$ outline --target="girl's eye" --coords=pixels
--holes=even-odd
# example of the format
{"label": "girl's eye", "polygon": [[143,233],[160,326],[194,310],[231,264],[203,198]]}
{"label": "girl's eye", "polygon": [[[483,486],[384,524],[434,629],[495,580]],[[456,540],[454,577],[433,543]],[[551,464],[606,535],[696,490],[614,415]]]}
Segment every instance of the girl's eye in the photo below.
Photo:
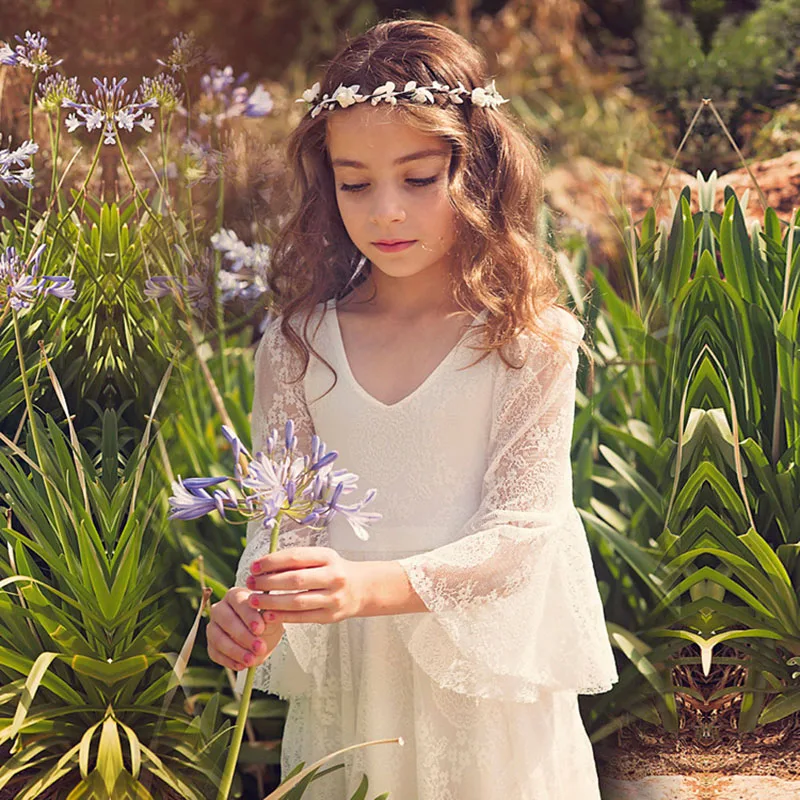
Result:
{"label": "girl's eye", "polygon": [[[407,183],[416,187],[428,186],[436,182],[439,176],[433,176],[426,178],[411,178],[407,179]],[[362,191],[370,185],[366,183],[350,184],[343,183],[339,185],[340,191],[347,192],[357,192]]]}

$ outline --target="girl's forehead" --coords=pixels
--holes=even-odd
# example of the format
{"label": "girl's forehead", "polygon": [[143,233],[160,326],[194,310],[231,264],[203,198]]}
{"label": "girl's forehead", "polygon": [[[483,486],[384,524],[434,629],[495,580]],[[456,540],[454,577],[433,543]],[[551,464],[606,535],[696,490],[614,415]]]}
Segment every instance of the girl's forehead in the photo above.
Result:
{"label": "girl's forehead", "polygon": [[441,137],[421,131],[394,107],[366,106],[362,106],[333,111],[326,120],[327,132],[326,138],[328,150],[332,159],[364,156],[392,159],[406,152],[437,149],[447,152],[447,145]]}

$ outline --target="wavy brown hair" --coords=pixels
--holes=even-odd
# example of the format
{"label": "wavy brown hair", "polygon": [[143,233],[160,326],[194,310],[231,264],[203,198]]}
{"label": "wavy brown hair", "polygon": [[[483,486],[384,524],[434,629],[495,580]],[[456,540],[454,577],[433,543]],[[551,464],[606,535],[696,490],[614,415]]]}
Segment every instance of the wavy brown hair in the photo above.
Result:
{"label": "wavy brown hair", "polygon": [[[524,330],[533,331],[557,346],[558,340],[537,318],[549,306],[562,305],[553,250],[538,234],[537,220],[543,198],[542,155],[503,108],[485,108],[468,102],[453,104],[443,94],[435,94],[434,105],[399,101],[391,110],[422,132],[442,137],[451,147],[448,192],[455,214],[457,230],[453,252],[450,286],[455,304],[474,315],[487,309],[486,323],[473,329],[482,337],[483,359],[496,349],[508,367],[522,366],[509,361],[502,350]],[[349,282],[361,254],[348,236],[338,211],[333,174],[327,146],[327,115],[348,113],[346,108],[335,108],[312,118],[308,112],[290,136],[286,147],[297,196],[296,207],[273,245],[268,281],[276,313],[282,314],[281,330],[304,363],[298,381],[306,374],[311,352],[321,358],[308,339],[308,327],[317,304],[344,297],[370,275],[369,261],[356,283]],[[486,62],[478,50],[460,36],[442,25],[422,20],[397,20],[380,23],[350,42],[328,63],[319,91],[330,96],[340,84],[360,86],[365,93],[391,80],[400,87],[410,80],[428,86],[433,79],[452,87],[462,84],[469,90],[487,85]],[[305,316],[301,337],[291,323],[295,316]],[[581,342],[582,348],[591,361],[589,349]]]}

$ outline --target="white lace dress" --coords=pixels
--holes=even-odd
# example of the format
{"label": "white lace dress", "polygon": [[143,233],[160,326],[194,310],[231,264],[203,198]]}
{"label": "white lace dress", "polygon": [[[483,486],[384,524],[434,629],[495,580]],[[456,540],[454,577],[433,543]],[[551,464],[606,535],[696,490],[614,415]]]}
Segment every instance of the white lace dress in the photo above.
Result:
{"label": "white lace dress", "polygon": [[[367,772],[371,798],[388,791],[393,800],[600,800],[592,748],[578,712],[577,695],[606,692],[618,678],[583,523],[573,504],[570,450],[581,325],[557,307],[547,312],[548,323],[564,334],[564,351],[529,333],[518,338],[516,352],[529,358],[521,370],[508,369],[496,353],[463,371],[478,356],[466,334],[422,384],[402,400],[390,405],[374,399],[355,381],[347,360],[333,300],[317,307],[309,328],[315,347],[335,368],[339,383],[320,400],[333,381],[332,373],[313,354],[304,381],[288,383],[299,374],[299,361],[281,334],[277,318],[269,325],[256,353],[256,389],[252,420],[253,450],[261,449],[269,431],[293,417],[301,448],[315,431],[339,455],[336,463],[361,477],[354,498],[373,486],[378,492],[370,508],[383,514],[363,543],[343,516],[336,517],[324,535],[296,527],[281,533],[281,547],[312,544],[332,547],[349,560],[399,560],[430,612],[345,620],[335,625],[290,624],[276,652],[257,670],[255,687],[290,699],[282,750],[283,774],[300,761],[309,763],[339,748],[363,741],[402,736],[406,745],[381,745],[357,751],[345,759],[346,767],[311,784],[306,800],[346,800]],[[252,522],[237,574],[237,585],[244,586],[251,561],[269,551],[269,537]],[[473,334],[485,311],[471,323]]]}

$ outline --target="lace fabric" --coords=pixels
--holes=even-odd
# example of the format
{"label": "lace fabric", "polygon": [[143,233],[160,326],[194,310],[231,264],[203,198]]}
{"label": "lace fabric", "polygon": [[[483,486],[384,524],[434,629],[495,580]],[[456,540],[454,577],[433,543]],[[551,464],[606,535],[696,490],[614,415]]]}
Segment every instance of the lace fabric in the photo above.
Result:
{"label": "lace fabric", "polygon": [[[473,351],[444,363],[422,387],[394,406],[382,405],[357,386],[349,370],[334,315],[323,321],[314,345],[338,372],[338,384],[323,400],[316,401],[331,384],[331,373],[313,357],[305,381],[289,383],[298,374],[299,362],[273,319],[257,349],[252,431],[254,453],[263,447],[268,433],[293,418],[300,448],[308,448],[314,429],[348,468],[360,476],[360,488],[380,487],[373,507],[384,515],[366,543],[359,543],[338,516],[324,533],[282,525],[279,546],[334,546],[345,558],[399,561],[429,612],[350,620],[335,625],[289,624],[278,648],[256,671],[255,687],[291,700],[281,753],[284,773],[302,759],[307,762],[354,742],[401,735],[407,740],[403,751],[371,748],[348,755],[344,772],[313,785],[308,800],[339,800],[355,790],[363,770],[370,775],[370,789],[419,800],[599,799],[591,749],[577,710],[577,694],[606,692],[618,679],[583,523],[573,504],[570,456],[581,324],[554,308],[548,320],[565,335],[562,350],[531,334],[519,336],[517,355],[526,362],[520,370],[508,369],[495,354],[471,368]],[[256,522],[250,524],[235,583],[243,587],[252,561],[269,551],[269,534]]]}
{"label": "lace fabric", "polygon": [[442,687],[478,696],[534,701],[541,687],[587,694],[607,692],[618,678],[605,626],[602,607],[583,524],[573,504],[570,453],[576,394],[577,346],[585,331],[568,327],[567,355],[531,334],[518,339],[519,351],[527,357],[521,370],[502,369],[495,383],[488,463],[483,483],[481,503],[455,542],[400,561],[417,593],[432,613],[401,622],[409,650],[420,667]]}

